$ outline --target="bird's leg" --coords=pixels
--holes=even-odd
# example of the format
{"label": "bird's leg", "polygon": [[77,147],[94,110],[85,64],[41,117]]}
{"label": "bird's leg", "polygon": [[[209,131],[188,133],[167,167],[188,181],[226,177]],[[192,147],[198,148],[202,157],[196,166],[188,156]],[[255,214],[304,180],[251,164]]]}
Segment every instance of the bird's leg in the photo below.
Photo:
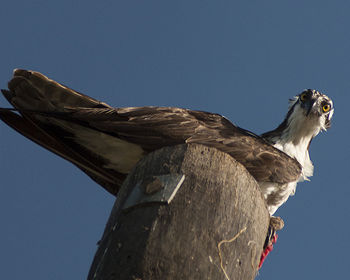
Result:
{"label": "bird's leg", "polygon": [[270,216],[270,222],[267,235],[265,241],[262,254],[260,260],[259,267],[260,269],[264,261],[268,254],[272,251],[273,247],[273,244],[275,244],[277,240],[278,236],[276,232],[284,227],[284,221],[279,217]]}

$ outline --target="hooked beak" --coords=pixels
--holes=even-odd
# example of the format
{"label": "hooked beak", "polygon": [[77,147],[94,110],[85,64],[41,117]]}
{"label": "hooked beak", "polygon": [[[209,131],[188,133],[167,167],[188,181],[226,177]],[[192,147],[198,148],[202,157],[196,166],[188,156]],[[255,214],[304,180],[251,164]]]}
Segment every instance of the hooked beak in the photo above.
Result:
{"label": "hooked beak", "polygon": [[306,117],[307,115],[308,117],[311,112],[316,100],[317,99],[313,98],[308,101],[310,102],[306,102],[308,103],[304,105],[306,105],[306,111],[307,109]]}

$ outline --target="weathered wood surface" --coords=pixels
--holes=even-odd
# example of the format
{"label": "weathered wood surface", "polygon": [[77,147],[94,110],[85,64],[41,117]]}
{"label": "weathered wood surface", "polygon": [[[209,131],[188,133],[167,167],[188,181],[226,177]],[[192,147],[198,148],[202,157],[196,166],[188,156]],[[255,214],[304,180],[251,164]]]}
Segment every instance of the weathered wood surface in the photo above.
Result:
{"label": "weathered wood surface", "polygon": [[[114,206],[89,273],[88,279],[110,280],[115,279],[124,280],[135,279],[144,280],[189,279],[242,280],[255,278],[259,261],[269,222],[269,217],[264,200],[256,182],[245,168],[228,155],[215,149],[199,145],[178,145],[180,146],[167,147],[150,154],[140,162],[125,181]],[[155,175],[171,174],[172,173],[186,174],[185,180],[172,202],[168,205],[155,203],[141,206],[125,211],[121,209],[125,199],[136,183]]]}

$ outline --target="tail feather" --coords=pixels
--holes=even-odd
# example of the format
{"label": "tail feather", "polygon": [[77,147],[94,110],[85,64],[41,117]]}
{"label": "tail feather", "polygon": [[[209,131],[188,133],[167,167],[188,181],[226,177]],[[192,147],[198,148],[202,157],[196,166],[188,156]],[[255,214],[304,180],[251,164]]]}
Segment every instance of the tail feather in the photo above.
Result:
{"label": "tail feather", "polygon": [[39,124],[32,121],[28,117],[24,117],[5,109],[0,109],[0,119],[12,128],[24,136],[41,146],[69,161],[74,164],[99,184],[112,194],[116,195],[121,184],[125,178],[125,175],[115,173],[111,171],[110,172],[105,169],[101,168],[99,163],[96,163],[96,159],[88,153],[81,153],[81,150],[77,149],[73,149],[63,141],[60,135],[55,135],[55,132],[47,128],[42,129]]}
{"label": "tail feather", "polygon": [[102,102],[71,89],[56,82],[37,72],[19,69],[14,70],[14,76],[11,80],[8,85],[10,91],[5,92],[5,96],[12,105],[19,110],[23,109],[43,111],[64,111],[66,107],[74,107],[97,108],[105,107],[109,108],[110,106]]}
{"label": "tail feather", "polygon": [[82,94],[49,79],[40,73],[26,70],[15,70],[13,79],[9,83],[9,90],[2,90],[4,97],[17,109],[20,114],[14,113],[12,110],[0,109],[0,119],[19,133],[52,152],[64,158],[74,164],[88,175],[99,184],[112,194],[116,194],[122,182],[125,178],[125,174],[121,174],[117,172],[103,168],[99,157],[93,153],[74,143],[67,136],[67,132],[61,130],[46,117],[34,112],[38,111],[52,113],[64,112],[66,108],[72,107],[99,108],[103,107],[110,108],[110,106],[104,103]]}

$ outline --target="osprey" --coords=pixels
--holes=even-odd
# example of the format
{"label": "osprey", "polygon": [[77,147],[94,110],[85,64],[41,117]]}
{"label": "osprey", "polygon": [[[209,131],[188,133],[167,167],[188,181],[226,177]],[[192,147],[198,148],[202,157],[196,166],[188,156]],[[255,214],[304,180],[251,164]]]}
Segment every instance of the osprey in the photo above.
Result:
{"label": "osprey", "polygon": [[308,179],[313,174],[313,166],[310,160],[308,150],[311,141],[320,131],[329,128],[334,109],[331,99],[315,90],[306,90],[291,100],[289,110],[283,122],[275,129],[260,136],[236,126],[221,115],[205,112],[169,107],[137,107],[115,108],[71,89],[52,80],[37,72],[24,70],[15,70],[14,75],[8,84],[9,90],[1,90],[5,97],[13,105],[14,109],[0,109],[0,118],[11,127],[31,140],[73,163],[108,191],[115,195],[129,172],[141,158],[150,152],[165,146],[187,143],[195,143],[213,147],[229,154],[247,169],[259,184],[271,215],[295,192],[297,182]]}

